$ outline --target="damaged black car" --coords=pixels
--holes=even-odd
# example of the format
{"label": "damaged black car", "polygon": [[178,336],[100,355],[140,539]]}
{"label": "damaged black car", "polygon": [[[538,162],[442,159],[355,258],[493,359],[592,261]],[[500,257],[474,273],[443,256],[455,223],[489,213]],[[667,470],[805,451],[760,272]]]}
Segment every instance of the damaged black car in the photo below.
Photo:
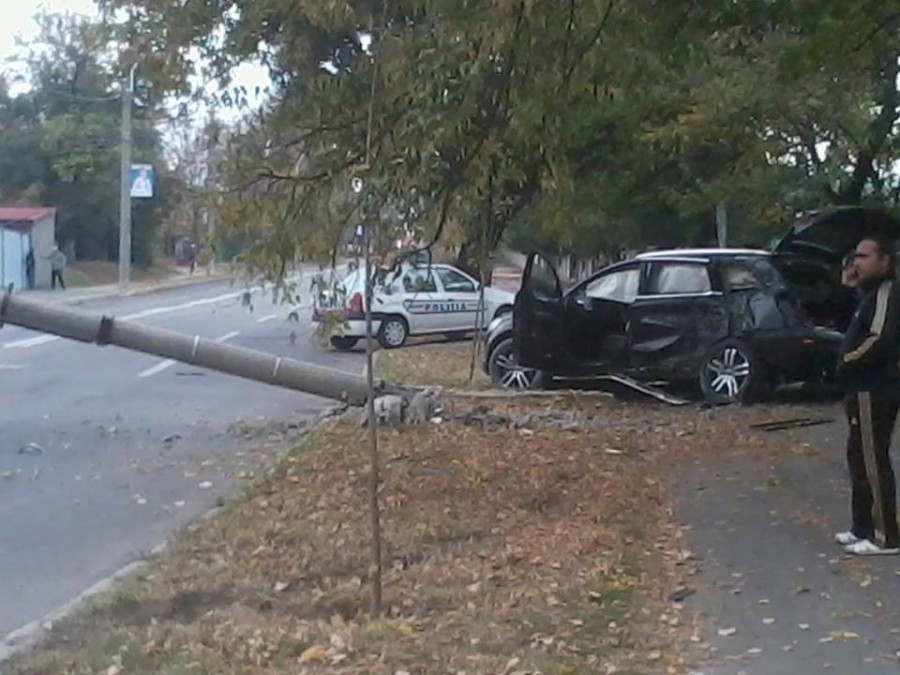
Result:
{"label": "damaged black car", "polygon": [[497,319],[489,326],[483,367],[497,385],[510,388],[540,387],[555,379],[579,380],[609,377],[627,378],[636,382],[697,386],[707,402],[721,404],[758,398],[779,385],[801,382],[828,381],[832,378],[842,338],[841,330],[854,309],[851,292],[839,285],[841,260],[867,232],[900,233],[900,223],[880,212],[850,206],[812,213],[800,218],[772,250],[710,248],[655,251],[609,266],[565,292],[551,263],[538,253],[529,255],[512,315]]}

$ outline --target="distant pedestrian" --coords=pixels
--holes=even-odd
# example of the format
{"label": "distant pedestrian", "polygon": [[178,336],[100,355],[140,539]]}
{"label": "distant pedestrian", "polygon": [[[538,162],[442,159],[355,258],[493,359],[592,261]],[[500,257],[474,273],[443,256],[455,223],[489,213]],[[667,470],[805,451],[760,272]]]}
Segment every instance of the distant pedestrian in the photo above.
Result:
{"label": "distant pedestrian", "polygon": [[189,274],[192,275],[195,270],[197,255],[197,247],[195,243],[191,242],[188,247],[189,267]]}
{"label": "distant pedestrian", "polygon": [[34,249],[30,247],[25,257],[25,267],[27,288],[30,290],[34,289],[35,285],[35,260]]}
{"label": "distant pedestrian", "polygon": [[900,553],[900,539],[896,511],[896,484],[889,451],[900,398],[900,288],[894,277],[893,242],[878,235],[862,238],[854,251],[852,267],[845,271],[842,281],[849,287],[857,287],[860,293],[859,303],[847,329],[838,367],[838,377],[846,393],[846,409],[848,421],[847,458],[852,487],[852,525],[850,531],[838,533],[834,538],[852,555],[880,555]]}
{"label": "distant pedestrian", "polygon": [[58,281],[62,290],[66,289],[63,273],[64,273],[67,263],[67,259],[64,253],[55,245],[51,252],[45,259],[49,259],[51,266],[52,275],[51,282],[52,289],[55,289]]}

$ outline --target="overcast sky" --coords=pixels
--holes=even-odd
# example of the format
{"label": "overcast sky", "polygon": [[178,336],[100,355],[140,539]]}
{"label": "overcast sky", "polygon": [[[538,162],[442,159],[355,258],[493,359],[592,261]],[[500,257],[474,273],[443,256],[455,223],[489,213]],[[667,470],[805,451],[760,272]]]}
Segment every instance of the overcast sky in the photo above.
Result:
{"label": "overcast sky", "polygon": [[[38,26],[33,17],[40,12],[53,14],[70,13],[94,16],[98,14],[94,0],[0,0],[1,7],[0,12],[0,72],[11,76],[22,70],[9,62],[22,52],[16,44],[18,38],[30,41],[38,35]],[[251,95],[255,87],[265,87],[268,83],[268,78],[262,68],[247,64],[239,68],[235,74],[235,84],[246,86]],[[20,87],[14,85],[11,92],[21,91]],[[226,113],[222,116],[227,119],[237,117]]]}

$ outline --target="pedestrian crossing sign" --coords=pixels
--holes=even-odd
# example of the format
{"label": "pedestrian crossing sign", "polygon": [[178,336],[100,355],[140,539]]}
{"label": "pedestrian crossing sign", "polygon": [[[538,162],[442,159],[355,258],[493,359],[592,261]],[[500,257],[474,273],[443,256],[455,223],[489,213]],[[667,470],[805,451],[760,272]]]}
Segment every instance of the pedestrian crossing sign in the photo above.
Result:
{"label": "pedestrian crossing sign", "polygon": [[152,198],[154,195],[154,187],[155,177],[152,165],[146,164],[133,164],[131,168],[131,187],[130,194],[132,198]]}

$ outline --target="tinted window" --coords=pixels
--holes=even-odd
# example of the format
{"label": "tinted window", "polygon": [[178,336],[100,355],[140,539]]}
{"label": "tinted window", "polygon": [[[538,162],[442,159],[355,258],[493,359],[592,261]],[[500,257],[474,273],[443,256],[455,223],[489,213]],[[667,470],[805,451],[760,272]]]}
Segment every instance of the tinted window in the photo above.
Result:
{"label": "tinted window", "polygon": [[446,292],[451,292],[474,293],[476,290],[474,283],[468,278],[457,271],[447,268],[438,268],[436,271]]}
{"label": "tinted window", "polygon": [[635,267],[605,274],[589,282],[586,286],[584,291],[587,297],[591,298],[609,300],[624,303],[632,303],[637,295],[640,276],[640,268]]}
{"label": "tinted window", "polygon": [[654,295],[689,294],[705,293],[711,290],[709,275],[705,265],[686,263],[654,263],[651,270],[647,294]]}
{"label": "tinted window", "polygon": [[426,269],[414,269],[406,273],[403,278],[403,283],[404,289],[407,293],[426,292],[436,292],[436,286],[434,278],[430,270]]}

